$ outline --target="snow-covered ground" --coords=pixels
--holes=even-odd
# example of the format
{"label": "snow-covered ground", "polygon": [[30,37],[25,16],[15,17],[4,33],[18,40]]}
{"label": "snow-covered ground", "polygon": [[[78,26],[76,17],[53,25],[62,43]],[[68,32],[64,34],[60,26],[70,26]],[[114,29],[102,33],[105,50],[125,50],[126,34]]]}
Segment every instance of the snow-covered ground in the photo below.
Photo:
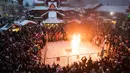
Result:
{"label": "snow-covered ground", "polygon": [[[79,48],[73,49],[72,50],[72,51],[68,53],[67,52],[66,53],[67,49],[71,49],[71,42],[67,41],[60,41],[58,42],[49,42],[47,45],[47,56],[46,56],[47,58],[45,62],[47,64],[48,64],[52,65],[54,62],[60,64],[62,66],[66,66],[68,63],[71,64],[76,61],[77,62],[78,60],[78,62],[82,60],[80,59],[84,56],[89,57],[89,55],[91,56],[93,60],[96,60],[100,58],[97,56],[97,53],[101,51],[101,48],[95,46],[88,42],[84,42],[80,44]],[[46,49],[43,49],[42,52],[42,61],[44,57],[44,50]],[[60,57],[60,61],[57,61],[57,57]],[[79,59],[78,57],[77,55],[79,55]],[[69,55],[69,60],[68,58]]]}

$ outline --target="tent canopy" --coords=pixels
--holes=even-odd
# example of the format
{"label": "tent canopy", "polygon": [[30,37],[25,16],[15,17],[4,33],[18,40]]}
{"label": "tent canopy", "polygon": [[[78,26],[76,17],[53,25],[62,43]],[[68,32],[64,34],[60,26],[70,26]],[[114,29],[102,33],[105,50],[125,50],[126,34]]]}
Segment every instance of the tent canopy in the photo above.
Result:
{"label": "tent canopy", "polygon": [[24,26],[28,24],[38,24],[36,22],[28,20],[24,20],[22,21],[14,21],[14,24],[7,24],[0,28],[0,31],[7,30],[12,27],[15,26],[15,27]]}
{"label": "tent canopy", "polygon": [[9,24],[8,24],[4,25],[4,26],[0,28],[2,32],[2,30],[7,30],[12,26],[10,25],[9,27]]}
{"label": "tent canopy", "polygon": [[28,24],[38,24],[36,22],[29,20],[24,20],[22,21],[14,21],[15,24],[20,26],[24,26]]}
{"label": "tent canopy", "polygon": [[49,18],[43,21],[42,23],[46,24],[47,23],[55,23],[53,24],[60,23],[64,23],[64,21],[59,19],[55,17],[51,18]]}
{"label": "tent canopy", "polygon": [[3,30],[7,30],[14,27],[15,26],[16,27],[20,27],[18,25],[14,24],[8,24],[4,25],[1,29],[0,27],[1,32]]}

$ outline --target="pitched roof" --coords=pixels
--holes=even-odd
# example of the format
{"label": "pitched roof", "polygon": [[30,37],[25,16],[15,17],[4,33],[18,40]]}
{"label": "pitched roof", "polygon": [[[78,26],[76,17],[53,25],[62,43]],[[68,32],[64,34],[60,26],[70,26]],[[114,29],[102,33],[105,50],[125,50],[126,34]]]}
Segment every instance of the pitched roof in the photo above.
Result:
{"label": "pitched roof", "polygon": [[121,13],[126,13],[126,9],[128,9],[128,6],[102,6],[98,8],[95,10],[100,11],[110,12]]}

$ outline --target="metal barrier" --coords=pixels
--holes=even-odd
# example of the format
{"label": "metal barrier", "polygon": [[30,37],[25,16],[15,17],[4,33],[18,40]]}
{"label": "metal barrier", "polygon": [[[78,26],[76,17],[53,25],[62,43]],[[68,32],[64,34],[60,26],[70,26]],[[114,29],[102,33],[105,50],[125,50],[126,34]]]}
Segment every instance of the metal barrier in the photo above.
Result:
{"label": "metal barrier", "polygon": [[96,60],[101,58],[98,56],[98,53],[87,53],[85,54],[80,54],[76,55],[64,56],[57,57],[47,58],[45,60],[45,64],[49,64],[50,66],[54,63],[59,64],[62,66],[67,66],[68,64],[71,65],[75,62],[81,62],[81,58],[84,56],[86,56],[86,57],[88,60],[90,56],[92,59],[92,60]]}

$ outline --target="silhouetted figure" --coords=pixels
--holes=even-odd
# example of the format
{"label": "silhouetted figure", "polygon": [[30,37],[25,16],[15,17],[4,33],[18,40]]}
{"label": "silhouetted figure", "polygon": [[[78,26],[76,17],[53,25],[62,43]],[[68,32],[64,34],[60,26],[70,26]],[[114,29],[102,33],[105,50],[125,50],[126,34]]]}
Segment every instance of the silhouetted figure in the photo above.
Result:
{"label": "silhouetted figure", "polygon": [[86,56],[83,56],[82,59],[81,59],[84,64],[85,64],[87,60]]}

